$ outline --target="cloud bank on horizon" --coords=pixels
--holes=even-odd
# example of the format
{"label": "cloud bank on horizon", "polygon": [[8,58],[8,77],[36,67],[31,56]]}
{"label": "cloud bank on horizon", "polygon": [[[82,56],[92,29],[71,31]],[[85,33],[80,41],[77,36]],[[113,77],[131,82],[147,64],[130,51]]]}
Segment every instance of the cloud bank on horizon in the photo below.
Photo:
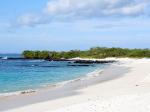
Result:
{"label": "cloud bank on horizon", "polygon": [[24,14],[17,19],[17,24],[21,26],[35,26],[41,24],[45,24],[49,23],[53,21],[77,20],[81,20],[105,18],[110,18],[110,17],[114,18],[132,17],[145,16],[149,16],[149,14],[146,10],[148,7],[150,3],[150,1],[148,0],[51,0],[47,2],[46,6],[41,9],[41,12],[37,12],[33,13],[27,12],[29,13]]}

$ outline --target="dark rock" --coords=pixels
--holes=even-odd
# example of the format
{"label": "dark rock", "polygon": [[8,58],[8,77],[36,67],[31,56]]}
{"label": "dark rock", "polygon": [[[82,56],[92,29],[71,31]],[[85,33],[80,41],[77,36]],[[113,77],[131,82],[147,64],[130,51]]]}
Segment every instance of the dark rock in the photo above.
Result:
{"label": "dark rock", "polygon": [[91,64],[97,63],[99,64],[108,63],[112,63],[117,61],[104,61],[106,60],[102,61],[98,61],[88,60],[76,60],[78,61],[74,61],[74,63],[78,63]]}

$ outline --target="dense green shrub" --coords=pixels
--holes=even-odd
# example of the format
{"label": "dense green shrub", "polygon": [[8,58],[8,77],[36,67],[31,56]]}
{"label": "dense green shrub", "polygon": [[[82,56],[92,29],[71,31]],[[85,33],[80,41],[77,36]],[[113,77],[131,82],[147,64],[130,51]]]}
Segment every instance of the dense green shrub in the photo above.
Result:
{"label": "dense green shrub", "polygon": [[63,58],[65,59],[78,57],[87,58],[98,58],[115,57],[125,57],[140,58],[145,57],[150,58],[150,49],[131,49],[115,48],[98,47],[93,47],[95,48],[92,48],[88,50],[83,51],[77,50],[73,50],[66,52],[62,51],[64,52],[48,51],[31,51],[27,50],[22,53],[25,58],[32,59],[59,59]]}

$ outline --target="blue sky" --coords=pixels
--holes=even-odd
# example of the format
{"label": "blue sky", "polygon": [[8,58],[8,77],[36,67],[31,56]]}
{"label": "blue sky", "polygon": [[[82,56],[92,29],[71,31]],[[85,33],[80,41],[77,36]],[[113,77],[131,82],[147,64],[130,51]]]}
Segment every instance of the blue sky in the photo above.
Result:
{"label": "blue sky", "polygon": [[149,8],[150,4],[149,0],[87,0],[1,0],[0,3],[0,53],[19,53],[26,49],[33,50],[56,50],[87,49],[96,46],[114,47],[135,48],[150,48],[150,10]]}

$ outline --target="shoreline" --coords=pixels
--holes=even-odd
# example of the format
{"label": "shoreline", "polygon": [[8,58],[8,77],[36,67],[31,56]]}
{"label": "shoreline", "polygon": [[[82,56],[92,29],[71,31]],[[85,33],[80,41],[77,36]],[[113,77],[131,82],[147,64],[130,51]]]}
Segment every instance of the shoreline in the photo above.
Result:
{"label": "shoreline", "polygon": [[[129,59],[125,58],[127,59],[116,59],[120,61],[119,62],[113,64],[109,67],[103,70],[103,71],[100,75],[96,75],[97,77],[90,78],[86,80],[77,80],[72,83],[62,85],[64,86],[59,86],[55,88],[50,89],[46,88],[41,91],[29,94],[25,94],[17,96],[9,97],[5,99],[0,100],[0,111],[7,112],[31,112],[35,111],[39,112],[80,112],[84,110],[88,112],[97,112],[101,111],[106,112],[112,112],[106,110],[110,108],[110,110],[116,109],[118,106],[114,104],[121,104],[118,102],[127,102],[125,101],[129,102],[125,104],[127,104],[133,103],[130,101],[131,100],[135,100],[132,102],[137,102],[135,98],[136,94],[140,99],[139,104],[143,105],[143,108],[148,105],[150,100],[146,100],[146,104],[143,104],[143,97],[149,99],[148,95],[144,95],[150,93],[149,85],[150,81],[150,69],[149,71],[150,60],[148,59]],[[113,105],[113,109],[111,106],[107,108],[107,105]],[[127,112],[123,110],[127,110],[121,108],[122,112]],[[115,112],[121,112],[119,111],[112,111]],[[107,102],[105,103],[103,105],[103,102]],[[129,99],[126,97],[129,96]],[[146,111],[141,111],[144,112]]]}
{"label": "shoreline", "polygon": [[[101,72],[103,72],[103,70],[109,68],[107,67],[111,66],[111,63],[109,64],[106,65],[106,63],[104,68],[98,68],[93,71],[86,74],[77,78],[69,80],[58,82],[52,84],[48,84],[46,85],[40,86],[37,88],[24,90],[11,92],[1,93],[0,94],[0,101],[1,99],[1,98],[15,96],[26,94],[30,94],[33,93],[38,92],[45,89],[51,89],[61,86],[67,85],[67,84],[75,82],[81,80],[86,80],[90,78],[98,77],[100,75],[100,71]],[[95,74],[99,74],[99,75],[96,76]]]}
{"label": "shoreline", "polygon": [[[79,89],[83,89],[96,84],[101,83],[105,81],[112,80],[121,76],[117,76],[121,74],[119,74],[110,76],[111,74],[105,75],[107,71],[113,69],[111,68],[116,68],[116,65],[114,64],[110,64],[109,66],[103,69],[103,71],[104,72],[100,71],[102,70],[101,68],[99,72],[99,69],[98,72],[95,73],[95,70],[92,75],[87,74],[87,76],[83,76],[83,77],[68,81],[66,82],[68,83],[61,84],[63,83],[56,85],[51,85],[54,87],[48,86],[43,88],[38,91],[25,94],[21,94],[17,95],[7,96],[0,99],[0,111],[5,111],[10,109],[22,107],[22,106],[34,104],[40,102],[44,102],[50,100],[57,100],[57,99],[65,97],[74,95],[75,94],[79,94],[74,91],[78,91]],[[121,67],[119,68],[121,68],[118,73],[122,72],[122,73],[127,71],[125,67],[125,69]],[[44,97],[43,99],[38,97]],[[13,100],[12,99],[12,98],[16,100],[15,101]],[[22,101],[22,103],[18,103],[21,101]],[[31,100],[26,100],[26,99],[30,99]],[[9,105],[9,107],[6,106]],[[68,91],[63,91],[66,90]],[[45,94],[44,96],[42,95]],[[101,72],[103,73],[99,73]],[[47,98],[48,97],[50,98]]]}
{"label": "shoreline", "polygon": [[[66,84],[72,82],[77,81],[75,80],[80,80],[85,79],[85,81],[87,77],[90,77],[87,75],[91,74],[93,74],[90,76],[92,77],[92,75],[96,74],[98,73],[95,73],[96,71],[99,72],[98,68],[99,69],[98,67],[97,69],[84,75],[85,76],[81,76],[77,78],[69,80],[58,82],[51,84],[43,85],[36,88],[34,88],[30,89],[30,88],[25,90],[15,91],[3,93],[0,93],[0,99],[4,97],[11,96],[15,96],[23,94],[27,94],[34,93],[47,88],[58,87],[56,86],[62,85],[66,83]],[[105,63],[98,63],[100,64],[104,64],[107,65],[105,64],[109,65],[106,67],[104,67],[104,69],[108,67],[109,66],[115,62],[116,63],[118,62],[114,59],[116,58],[97,59],[93,59],[83,58],[85,59],[81,58],[74,58],[66,60],[69,61],[81,61],[82,64],[82,60],[84,64],[85,63],[89,61],[95,62],[97,61],[101,62],[101,61]],[[26,59],[24,58],[16,58],[17,60],[20,59],[18,60],[22,59]],[[33,61],[36,59],[31,60],[33,59],[29,59],[29,60]],[[45,61],[47,60],[43,60],[41,61]],[[103,70],[103,68],[100,69]],[[63,61],[65,60],[60,60]],[[41,60],[40,58],[39,60]],[[57,59],[56,61],[58,61]]]}

